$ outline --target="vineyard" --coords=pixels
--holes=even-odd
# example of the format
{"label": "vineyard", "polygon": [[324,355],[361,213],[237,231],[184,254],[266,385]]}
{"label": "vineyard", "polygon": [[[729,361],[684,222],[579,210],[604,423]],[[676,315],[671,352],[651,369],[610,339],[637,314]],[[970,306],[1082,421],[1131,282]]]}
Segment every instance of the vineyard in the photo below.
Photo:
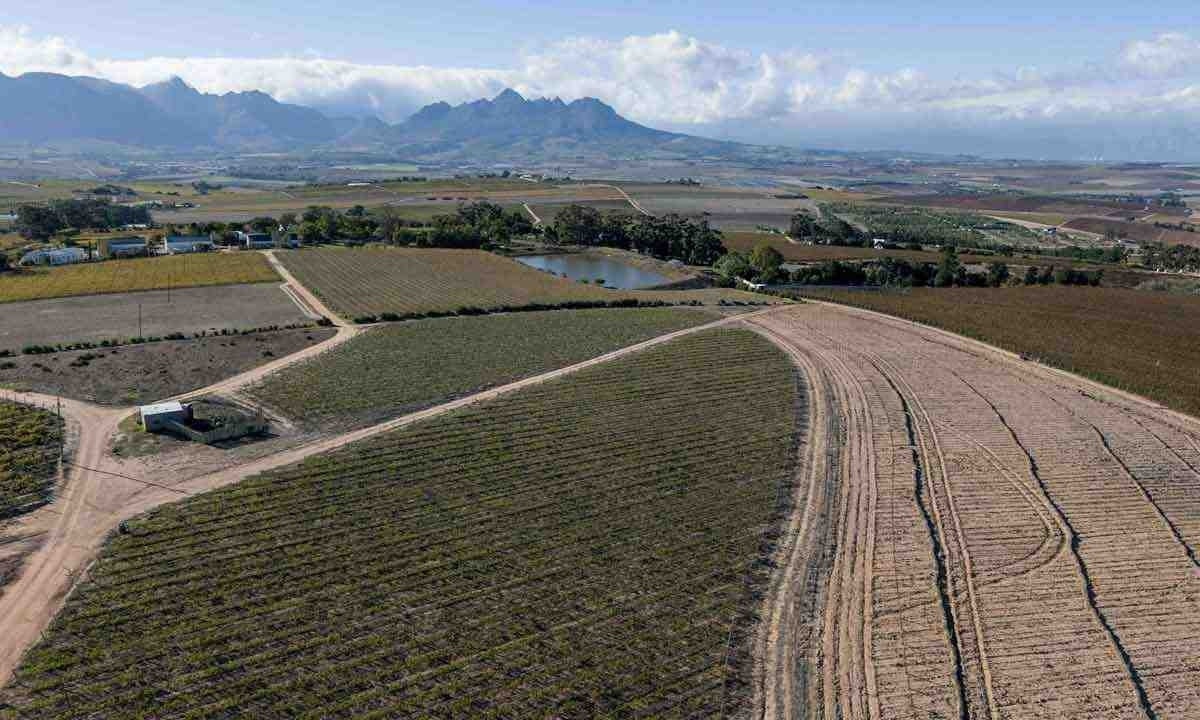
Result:
{"label": "vineyard", "polygon": [[423,320],[378,327],[326,353],[272,375],[249,391],[257,401],[309,424],[371,424],[427,405],[577,362],[663,334],[717,319],[711,311],[695,308],[654,308],[546,312]]}
{"label": "vineyard", "polygon": [[456,311],[463,308],[498,309],[536,304],[553,305],[575,302],[609,302],[624,299],[673,303],[698,302],[714,304],[723,299],[760,303],[766,298],[741,291],[709,289],[686,291],[616,291],[571,281],[524,266],[514,260],[475,250],[395,248],[373,248],[353,249],[324,248],[280,253],[276,255],[296,278],[339,314],[349,318],[386,313],[406,314]]}
{"label": "vineyard", "polygon": [[277,281],[278,276],[261,253],[197,253],[193,254],[88,263],[47,268],[31,268],[6,276],[0,284],[0,302],[8,302],[84,295],[122,293],[136,291]]}
{"label": "vineyard", "polygon": [[0,519],[11,516],[46,500],[53,488],[57,472],[62,431],[61,421],[54,413],[7,401],[0,401]]}
{"label": "vineyard", "polygon": [[931,209],[896,205],[878,205],[843,203],[830,203],[821,207],[822,214],[835,214],[861,223],[873,237],[886,238],[898,243],[914,242],[973,247],[987,247],[997,244],[1016,246],[1037,244],[1042,238],[1038,233],[1016,224],[973,213],[946,211],[935,211]]}
{"label": "vineyard", "polygon": [[1176,409],[1200,416],[1200,320],[1200,298],[1109,288],[1060,287],[1049,286],[990,289],[916,289],[909,292],[868,293],[848,291],[808,290],[804,295],[870,309],[927,324],[978,339],[1119,388],[1147,396]]}
{"label": "vineyard", "polygon": [[715,330],[692,335],[570,376],[156,510],[115,536],[38,646],[27,655],[7,699],[13,716],[34,718],[249,717],[470,717],[477,718],[706,717],[735,712],[748,701],[750,631],[769,570],[765,555],[789,507],[793,462],[805,415],[799,378],[785,355],[759,336],[743,330]]}

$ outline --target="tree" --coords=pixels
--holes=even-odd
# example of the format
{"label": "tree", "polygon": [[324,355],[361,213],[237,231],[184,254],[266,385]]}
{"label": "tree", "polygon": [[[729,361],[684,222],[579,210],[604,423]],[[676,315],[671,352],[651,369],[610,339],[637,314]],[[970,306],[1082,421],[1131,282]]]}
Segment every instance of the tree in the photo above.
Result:
{"label": "tree", "polygon": [[947,246],[943,249],[941,259],[939,263],[937,272],[934,278],[934,285],[938,287],[950,287],[958,278],[959,272],[962,268],[955,246]]}
{"label": "tree", "polygon": [[1041,269],[1038,279],[1039,284],[1046,285],[1050,284],[1054,281],[1055,273],[1055,268],[1053,265],[1049,265]]}
{"label": "tree", "polygon": [[247,224],[252,231],[259,233],[267,233],[273,230],[277,227],[278,223],[275,218],[264,216],[252,218]]}
{"label": "tree", "polygon": [[596,208],[575,204],[570,204],[558,213],[553,224],[553,229],[560,242],[573,245],[588,245],[595,244],[601,232],[603,221],[601,214]]}
{"label": "tree", "polygon": [[1008,265],[1002,262],[993,262],[989,264],[987,275],[987,284],[992,287],[1000,287],[1008,282],[1010,275],[1010,271]]}
{"label": "tree", "polygon": [[768,243],[763,242],[756,245],[752,250],[747,260],[759,279],[768,282],[777,278],[784,259],[781,253]]}
{"label": "tree", "polygon": [[0,252],[0,273],[9,269],[9,260],[7,254],[3,252]]}
{"label": "tree", "polygon": [[279,224],[285,227],[291,227],[297,223],[297,215],[292,212],[285,212],[279,216]]}
{"label": "tree", "polygon": [[754,271],[747,257],[740,252],[732,251],[721,257],[713,266],[715,271],[722,277],[728,280],[745,279],[751,277]]}
{"label": "tree", "polygon": [[817,224],[814,218],[807,212],[798,212],[792,216],[789,227],[789,236],[794,239],[798,240],[808,238],[814,238],[817,234]]}
{"label": "tree", "polygon": [[1026,269],[1024,280],[1024,285],[1036,285],[1038,282],[1038,267],[1030,265]]}

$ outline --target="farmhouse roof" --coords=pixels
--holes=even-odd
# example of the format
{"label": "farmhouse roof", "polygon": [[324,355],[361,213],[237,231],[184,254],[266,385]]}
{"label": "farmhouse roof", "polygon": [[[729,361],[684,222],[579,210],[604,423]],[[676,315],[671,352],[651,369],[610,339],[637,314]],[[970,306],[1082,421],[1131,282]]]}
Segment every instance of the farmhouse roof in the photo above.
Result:
{"label": "farmhouse roof", "polygon": [[144,417],[167,413],[178,413],[186,411],[183,404],[177,401],[171,401],[143,406],[139,408],[140,414]]}

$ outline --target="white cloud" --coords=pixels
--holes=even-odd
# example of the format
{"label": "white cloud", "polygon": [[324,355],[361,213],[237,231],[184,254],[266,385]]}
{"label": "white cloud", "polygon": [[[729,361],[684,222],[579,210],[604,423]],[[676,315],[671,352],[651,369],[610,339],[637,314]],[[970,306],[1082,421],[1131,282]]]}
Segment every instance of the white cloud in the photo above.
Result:
{"label": "white cloud", "polygon": [[609,40],[581,37],[567,39],[519,54],[510,70],[359,64],[309,54],[271,58],[165,57],[126,60],[92,57],[65,38],[35,35],[25,28],[0,26],[0,73],[39,71],[95,76],[140,86],[177,75],[206,93],[259,89],[283,100],[346,113],[372,113],[397,122],[423,104],[439,100],[459,102],[492,95],[509,85],[531,96],[598,97],[635,120],[679,128],[732,127],[764,122],[803,129],[812,118],[842,117],[855,123],[868,116],[882,123],[899,116],[959,122],[1106,119],[1150,113],[1195,113],[1200,110],[1200,41],[1178,32],[1132,41],[1112,61],[1053,73],[1017,65],[990,76],[946,79],[914,67],[871,73],[843,59],[796,50],[761,54],[671,32]]}
{"label": "white cloud", "polygon": [[1121,55],[1121,60],[1126,66],[1149,75],[1166,76],[1190,73],[1194,76],[1200,76],[1200,41],[1185,34],[1177,32],[1161,34],[1149,40],[1138,40],[1127,44]]}

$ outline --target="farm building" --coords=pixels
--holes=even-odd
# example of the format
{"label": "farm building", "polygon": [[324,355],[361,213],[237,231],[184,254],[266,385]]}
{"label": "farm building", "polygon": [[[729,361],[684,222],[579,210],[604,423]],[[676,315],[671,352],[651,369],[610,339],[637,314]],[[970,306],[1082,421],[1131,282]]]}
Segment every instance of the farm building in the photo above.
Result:
{"label": "farm building", "polygon": [[88,251],[82,248],[71,247],[37,250],[29,252],[20,258],[19,264],[23,266],[44,265],[64,265],[84,262],[90,259]]}
{"label": "farm building", "polygon": [[99,238],[96,243],[96,251],[99,259],[109,259],[142,256],[147,254],[147,242],[145,238],[136,236],[126,236],[124,237]]}
{"label": "farm building", "polygon": [[239,240],[245,249],[271,249],[276,247],[275,242],[271,234],[265,233],[253,233],[239,232],[237,235]]}
{"label": "farm building", "polygon": [[876,249],[886,249],[888,241],[885,239],[879,238],[875,238],[872,240],[873,248]]}
{"label": "farm building", "polygon": [[211,252],[214,248],[214,242],[207,236],[199,235],[201,236],[167,236],[164,245],[164,250],[166,254],[182,254],[202,252]]}
{"label": "farm building", "polygon": [[176,401],[168,402],[139,407],[140,421],[144,429],[149,432],[161,432],[171,429],[171,423],[183,424],[191,419],[191,407]]}

